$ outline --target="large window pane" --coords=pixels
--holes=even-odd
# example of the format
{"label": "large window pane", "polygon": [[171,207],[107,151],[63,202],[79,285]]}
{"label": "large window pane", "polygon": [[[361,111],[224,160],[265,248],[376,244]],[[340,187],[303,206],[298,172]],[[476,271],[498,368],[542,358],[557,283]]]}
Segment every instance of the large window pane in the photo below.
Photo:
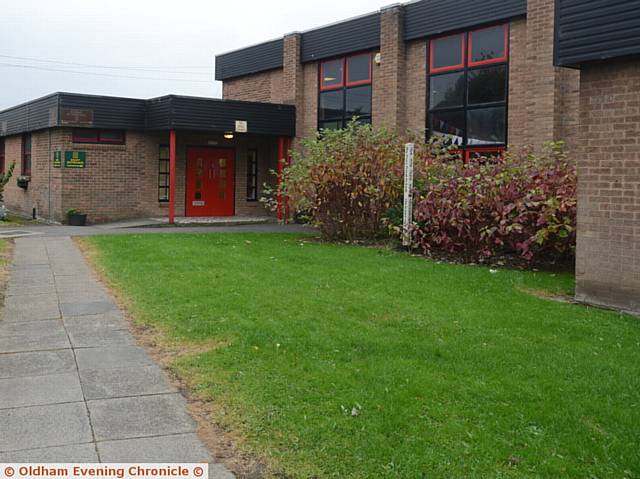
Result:
{"label": "large window pane", "polygon": [[103,130],[99,132],[99,141],[106,143],[124,143],[124,132],[121,131]]}
{"label": "large window pane", "polygon": [[464,100],[464,72],[453,73],[434,76],[430,77],[430,93],[429,104],[432,109],[449,107],[459,107],[463,106]]}
{"label": "large window pane", "polygon": [[320,120],[326,120],[339,118],[343,118],[343,107],[344,109],[343,98],[344,93],[342,89],[335,91],[323,92],[320,94],[319,117]]}
{"label": "large window pane", "polygon": [[98,130],[86,129],[73,129],[73,142],[79,142],[98,143]]}
{"label": "large window pane", "polygon": [[470,63],[484,62],[489,61],[497,61],[501,59],[506,59],[506,28],[503,24],[499,26],[478,30],[470,33]]}
{"label": "large window pane", "polygon": [[334,60],[323,62],[321,66],[321,88],[327,88],[338,87],[343,85],[343,62],[342,58],[337,60]]}
{"label": "large window pane", "polygon": [[343,124],[342,120],[338,120],[340,121],[328,121],[320,122],[319,125],[319,129],[322,130],[337,130],[343,128]]}
{"label": "large window pane", "polygon": [[351,88],[346,90],[346,108],[345,117],[349,120],[355,116],[367,116],[371,115],[371,86],[362,86],[364,87]]}
{"label": "large window pane", "polygon": [[464,34],[462,34],[435,39],[431,41],[431,70],[445,69],[452,68],[463,68],[463,48]]}
{"label": "large window pane", "polygon": [[367,82],[371,80],[371,55],[367,53],[368,54],[358,55],[347,58],[347,84]]}
{"label": "large window pane", "polygon": [[502,102],[506,100],[507,65],[500,65],[500,66],[470,70],[468,74],[468,103],[472,105],[496,102]]}
{"label": "large window pane", "polygon": [[458,111],[454,112],[437,112],[429,114],[429,122],[431,134],[435,136],[449,136],[453,145],[462,145],[464,136],[465,120],[463,111]]}
{"label": "large window pane", "polygon": [[506,111],[505,107],[498,107],[496,108],[476,109],[467,111],[468,145],[477,145],[504,144],[506,136]]}

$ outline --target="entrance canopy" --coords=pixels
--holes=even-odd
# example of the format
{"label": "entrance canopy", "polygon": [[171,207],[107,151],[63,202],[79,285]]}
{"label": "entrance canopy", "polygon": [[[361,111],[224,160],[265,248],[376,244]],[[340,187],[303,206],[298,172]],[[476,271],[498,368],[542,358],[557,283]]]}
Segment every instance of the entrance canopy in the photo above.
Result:
{"label": "entrance canopy", "polygon": [[148,131],[173,130],[187,130],[225,133],[229,132],[291,137],[295,137],[295,106],[289,105],[170,95],[147,100],[128,98],[67,93],[55,93],[0,112],[0,136],[9,136],[52,127],[69,127]]}

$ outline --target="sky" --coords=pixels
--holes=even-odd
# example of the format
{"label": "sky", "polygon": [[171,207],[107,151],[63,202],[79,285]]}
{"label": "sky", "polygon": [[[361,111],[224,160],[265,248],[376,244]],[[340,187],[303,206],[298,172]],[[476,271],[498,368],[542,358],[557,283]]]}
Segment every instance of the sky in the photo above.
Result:
{"label": "sky", "polygon": [[0,0],[0,110],[30,100],[58,91],[148,98],[169,94],[221,97],[221,83],[214,81],[214,55],[277,38],[294,31],[302,31],[378,10],[388,3],[369,0],[323,0],[321,4],[306,0],[233,0],[226,2],[210,0]]}

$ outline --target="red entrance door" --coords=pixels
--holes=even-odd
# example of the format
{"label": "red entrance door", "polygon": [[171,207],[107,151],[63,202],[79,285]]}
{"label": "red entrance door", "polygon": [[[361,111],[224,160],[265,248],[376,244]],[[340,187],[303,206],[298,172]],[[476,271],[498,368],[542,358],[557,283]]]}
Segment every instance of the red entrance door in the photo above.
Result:
{"label": "red entrance door", "polygon": [[227,149],[205,148],[189,148],[187,152],[186,211],[186,216],[234,216],[234,151]]}

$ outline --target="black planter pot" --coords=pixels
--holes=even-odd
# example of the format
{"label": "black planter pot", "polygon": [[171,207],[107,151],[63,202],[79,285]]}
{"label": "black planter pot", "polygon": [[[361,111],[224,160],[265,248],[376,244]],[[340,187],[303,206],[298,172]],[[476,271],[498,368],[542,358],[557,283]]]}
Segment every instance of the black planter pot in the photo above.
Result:
{"label": "black planter pot", "polygon": [[71,214],[73,215],[68,215],[68,225],[73,226],[84,226],[86,225],[86,221],[87,215],[85,214]]}

